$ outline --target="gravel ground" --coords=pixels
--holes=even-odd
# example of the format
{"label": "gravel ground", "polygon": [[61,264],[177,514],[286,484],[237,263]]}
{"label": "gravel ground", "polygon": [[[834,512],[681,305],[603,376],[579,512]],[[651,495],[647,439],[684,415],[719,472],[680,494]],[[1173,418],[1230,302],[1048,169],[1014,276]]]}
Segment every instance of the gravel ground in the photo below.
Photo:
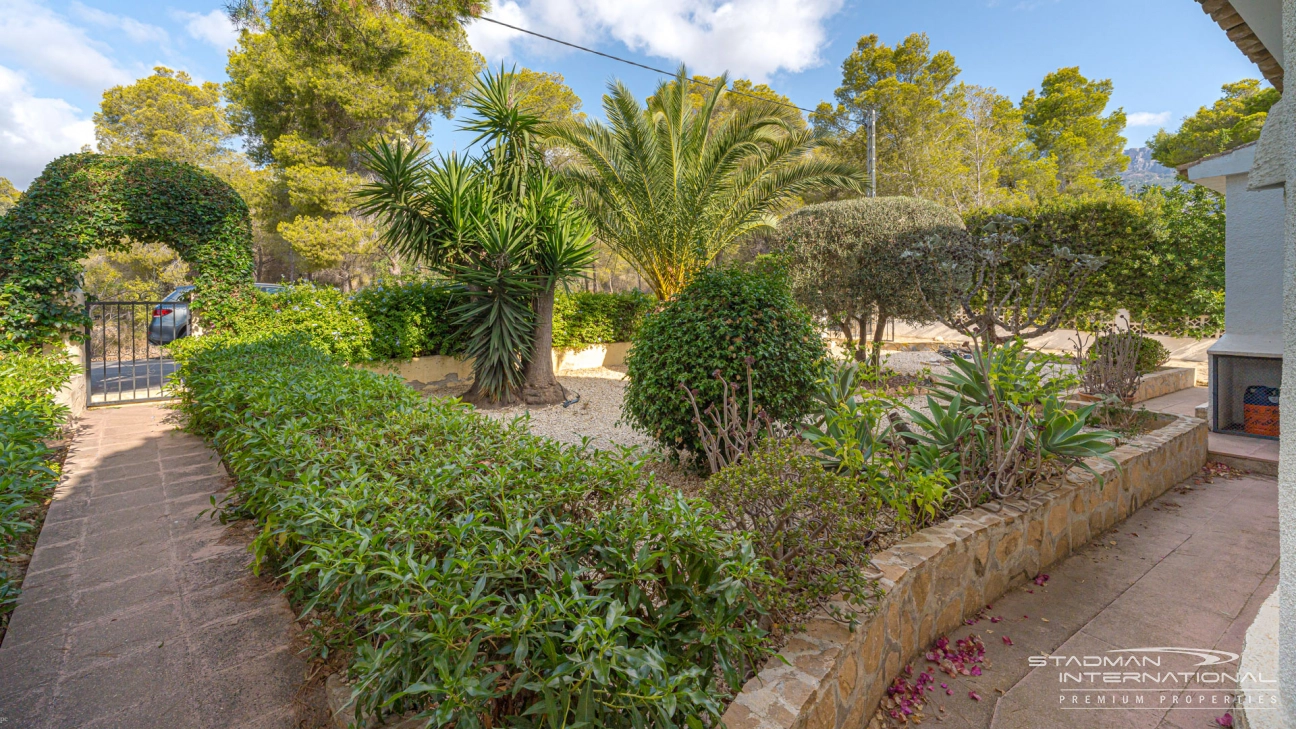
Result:
{"label": "gravel ground", "polygon": [[[529,429],[534,434],[574,444],[580,443],[583,437],[590,437],[595,448],[611,449],[617,446],[638,446],[650,449],[655,448],[652,440],[624,425],[618,425],[626,382],[624,366],[567,371],[557,378],[572,399],[579,395],[579,402],[566,407],[555,405],[538,408],[522,406],[480,410],[486,416],[507,420],[530,415]],[[430,391],[430,396],[459,396],[466,392],[470,383],[463,382]]]}

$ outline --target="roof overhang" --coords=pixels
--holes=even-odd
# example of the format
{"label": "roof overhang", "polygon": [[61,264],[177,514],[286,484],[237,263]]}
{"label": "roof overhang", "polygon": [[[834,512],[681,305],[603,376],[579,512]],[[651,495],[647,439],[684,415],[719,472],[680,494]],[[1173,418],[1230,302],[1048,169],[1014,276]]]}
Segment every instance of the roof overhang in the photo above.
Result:
{"label": "roof overhang", "polygon": [[1257,146],[1255,141],[1229,151],[1209,156],[1188,164],[1182,165],[1178,169],[1188,180],[1223,194],[1225,193],[1226,178],[1231,175],[1249,173],[1254,162]]}
{"label": "roof overhang", "polygon": [[1282,4],[1282,0],[1197,0],[1201,7],[1226,33],[1230,40],[1256,65],[1267,80],[1281,92],[1283,85]]}

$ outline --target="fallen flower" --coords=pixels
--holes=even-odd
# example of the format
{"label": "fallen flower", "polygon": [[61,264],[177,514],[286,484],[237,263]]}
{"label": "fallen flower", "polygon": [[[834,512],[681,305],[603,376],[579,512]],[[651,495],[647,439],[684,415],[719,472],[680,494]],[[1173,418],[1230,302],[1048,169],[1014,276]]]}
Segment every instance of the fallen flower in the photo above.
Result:
{"label": "fallen flower", "polygon": [[1038,586],[1043,586],[1051,577],[1047,574],[1041,573],[1034,578],[1034,583]]}
{"label": "fallen flower", "polygon": [[1003,636],[1002,639],[1005,644],[1011,646],[1013,645],[1011,638],[1007,636]]}
{"label": "fallen flower", "polygon": [[1217,725],[1223,727],[1233,727],[1234,725],[1233,718],[1230,713],[1227,713],[1222,716],[1216,718]]}
{"label": "fallen flower", "polygon": [[998,623],[1002,621],[1002,617],[998,616],[990,618],[990,622],[993,623]]}
{"label": "fallen flower", "polygon": [[969,691],[969,697],[976,701],[980,701],[981,697],[974,691]]}

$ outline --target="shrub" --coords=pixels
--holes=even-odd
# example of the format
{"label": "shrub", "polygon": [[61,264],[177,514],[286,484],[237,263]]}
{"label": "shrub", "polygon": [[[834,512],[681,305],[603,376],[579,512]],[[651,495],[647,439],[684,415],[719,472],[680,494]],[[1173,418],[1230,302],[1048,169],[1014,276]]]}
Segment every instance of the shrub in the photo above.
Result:
{"label": "shrub", "polygon": [[[40,526],[30,516],[31,510],[45,500],[58,481],[58,465],[52,462],[54,451],[46,445],[46,440],[55,436],[67,417],[67,408],[55,402],[54,393],[64,385],[76,370],[76,366],[63,357],[52,357],[34,353],[0,353],[0,459],[0,564],[9,565],[8,559],[19,551],[19,540]],[[17,582],[0,566],[0,617],[7,616],[18,595]]]}
{"label": "shrub", "polygon": [[354,296],[354,303],[371,328],[373,338],[369,350],[373,359],[408,359],[418,356],[440,355],[455,356],[463,355],[466,348],[466,338],[455,324],[455,317],[451,312],[461,301],[460,289],[447,282],[433,281],[416,281],[396,284],[380,284],[363,289]]}
{"label": "shrub", "polygon": [[1159,341],[1151,337],[1145,336],[1133,330],[1122,331],[1122,332],[1105,334],[1098,336],[1088,350],[1088,358],[1093,358],[1113,348],[1109,340],[1115,338],[1135,337],[1139,339],[1136,370],[1138,375],[1142,376],[1154,372],[1169,360],[1170,354],[1167,348]]}
{"label": "shrub", "polygon": [[832,609],[831,601],[840,594],[854,611],[865,612],[878,592],[877,583],[862,574],[868,560],[864,549],[874,525],[875,510],[858,480],[825,470],[814,457],[801,453],[795,440],[768,438],[754,453],[728,466],[706,481],[701,494],[719,509],[731,528],[749,533],[758,556],[766,560],[774,579],[757,585],[762,604],[775,623],[789,630],[821,607],[837,618],[854,622],[855,615]]}
{"label": "shrub", "polygon": [[637,291],[622,293],[582,292],[567,294],[560,293],[556,296],[553,323],[553,346],[557,348],[580,348],[595,344],[632,341],[643,318],[654,306],[656,299]]}
{"label": "shrub", "polygon": [[[315,343],[324,351],[349,362],[365,361],[371,358],[372,331],[360,308],[336,288],[305,283],[298,283],[287,287],[283,292],[272,295],[258,293],[254,302],[231,316],[226,323],[226,331],[235,338],[260,338],[299,332]],[[206,336],[180,339],[170,346],[178,359],[188,350],[204,350],[222,345],[227,339]]]}
{"label": "shrub", "polygon": [[394,378],[344,366],[318,338],[214,335],[219,345],[185,351],[180,358],[181,406],[194,430],[212,441],[237,482],[229,514],[252,516],[264,526],[252,545],[259,565],[273,564],[299,606],[332,616],[355,655],[349,667],[359,694],[357,710],[377,714],[417,710],[436,727],[518,726],[689,727],[717,724],[723,696],[736,690],[760,653],[761,631],[751,623],[755,597],[749,585],[767,580],[748,542],[725,531],[709,506],[643,479],[637,465],[621,456],[531,436],[522,423],[492,420],[453,400],[426,400]]}
{"label": "shrub", "polygon": [[997,213],[1020,219],[1016,234],[1024,245],[1012,247],[1006,261],[1009,269],[1037,265],[1040,258],[1049,256],[1055,247],[1065,247],[1073,254],[1103,257],[1107,263],[1088,280],[1067,314],[1067,321],[1110,320],[1122,307],[1130,310],[1136,320],[1148,304],[1149,288],[1146,282],[1157,276],[1151,252],[1156,246],[1156,236],[1146,207],[1138,200],[1120,193],[1082,196],[1065,195],[1038,202],[1019,202],[971,216],[967,220],[969,229],[980,228]]}
{"label": "shrub", "polygon": [[808,412],[815,383],[825,357],[825,347],[807,313],[793,301],[786,282],[780,277],[734,269],[709,269],[701,272],[685,290],[665,304],[664,309],[645,318],[627,360],[629,379],[623,407],[623,419],[664,446],[697,453],[701,448],[692,405],[679,388],[682,383],[694,391],[699,410],[722,405],[723,387],[715,372],[732,382],[746,379],[746,358],[751,357],[753,398],[776,421],[794,421]]}
{"label": "shrub", "polygon": [[[845,335],[849,350],[854,342],[853,328],[858,324],[861,343],[873,334],[879,335],[890,318],[925,324],[935,320],[916,283],[919,276],[928,282],[924,288],[930,291],[937,280],[932,275],[934,260],[904,255],[914,243],[933,235],[946,234],[963,229],[963,222],[957,213],[933,202],[911,197],[879,197],[830,202],[804,207],[783,219],[778,228],[797,301],[816,315],[823,315]],[[875,332],[864,331],[870,321],[875,321]]]}

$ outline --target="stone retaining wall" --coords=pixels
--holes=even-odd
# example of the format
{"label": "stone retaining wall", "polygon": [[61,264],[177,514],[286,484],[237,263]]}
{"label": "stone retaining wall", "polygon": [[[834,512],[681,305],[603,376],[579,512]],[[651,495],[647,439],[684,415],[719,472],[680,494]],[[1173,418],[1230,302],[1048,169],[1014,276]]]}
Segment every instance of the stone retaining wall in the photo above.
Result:
{"label": "stone retaining wall", "polygon": [[1132,400],[1133,403],[1140,403],[1158,397],[1194,387],[1196,380],[1196,370],[1192,368],[1163,368],[1144,376]]}
{"label": "stone retaining wall", "polygon": [[1162,427],[1116,449],[1119,470],[1106,463],[1094,465],[1102,480],[1074,470],[1065,484],[1041,494],[964,511],[941,524],[918,532],[874,557],[872,567],[885,593],[877,613],[852,631],[825,616],[812,620],[743,690],[723,716],[727,729],[859,729],[869,721],[891,681],[938,637],[954,629],[1013,586],[1030,579],[1201,468],[1207,457],[1207,429],[1203,420],[1164,415]]}
{"label": "stone retaining wall", "polygon": [[[406,381],[416,381],[426,384],[439,384],[472,378],[473,358],[463,358],[435,355],[413,358],[409,360],[394,360],[372,363],[362,363],[357,365],[383,374],[396,374]],[[555,372],[559,374],[572,370],[624,365],[626,355],[632,346],[628,341],[588,346],[582,349],[554,349],[552,355]]]}

